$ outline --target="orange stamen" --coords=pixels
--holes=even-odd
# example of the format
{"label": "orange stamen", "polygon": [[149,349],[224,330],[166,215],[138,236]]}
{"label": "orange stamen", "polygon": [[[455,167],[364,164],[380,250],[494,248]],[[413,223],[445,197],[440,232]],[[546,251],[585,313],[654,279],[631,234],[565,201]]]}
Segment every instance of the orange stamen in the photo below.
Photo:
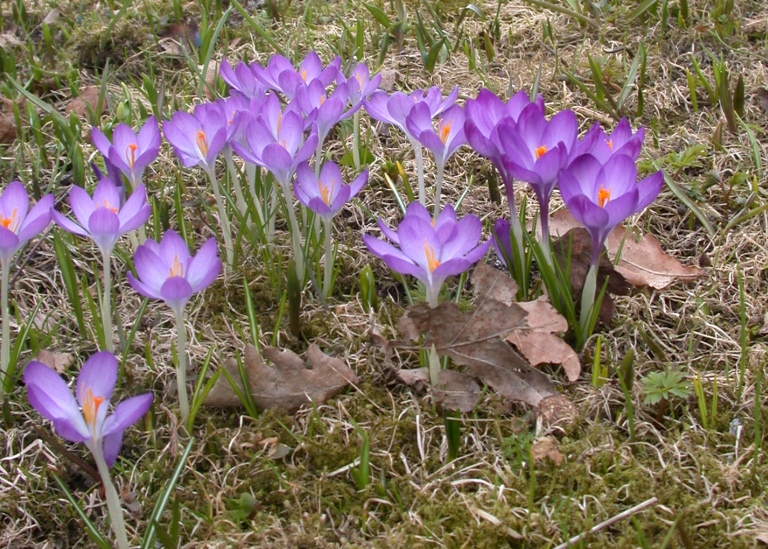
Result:
{"label": "orange stamen", "polygon": [[15,233],[18,228],[19,222],[18,215],[18,211],[16,207],[12,211],[11,216],[7,218],[0,215],[0,225],[7,229],[8,229]]}
{"label": "orange stamen", "polygon": [[118,208],[114,207],[105,199],[100,207],[104,207],[116,214],[118,213]]}
{"label": "orange stamen", "polygon": [[445,144],[451,132],[452,124],[452,119],[445,123],[442,119],[440,122],[438,132],[441,140],[443,144]]}
{"label": "orange stamen", "polygon": [[535,155],[537,160],[542,156],[548,152],[548,147],[545,145],[541,145],[535,149]]}
{"label": "orange stamen", "polygon": [[278,115],[277,122],[277,133],[278,137],[281,131],[282,122],[283,114],[281,111]]}
{"label": "orange stamen", "polygon": [[176,277],[174,276],[184,277],[184,266],[180,263],[178,255],[175,255],[173,264],[170,270],[170,275],[166,278]]}
{"label": "orange stamen", "polygon": [[610,189],[606,189],[601,185],[598,191],[598,204],[600,207],[604,207],[606,203],[610,200],[611,193]]}
{"label": "orange stamen", "polygon": [[613,148],[613,143],[611,139],[607,139],[609,140],[605,140],[606,143],[610,150],[614,149]]}
{"label": "orange stamen", "polygon": [[136,151],[138,148],[138,144],[130,143],[126,151],[126,158],[129,166],[132,170],[135,163],[136,157]]}
{"label": "orange stamen", "polygon": [[331,185],[327,186],[322,183],[322,181],[318,181],[319,191],[320,189],[321,198],[326,205],[331,206],[331,200],[335,186],[335,179],[331,179]]}
{"label": "orange stamen", "polygon": [[441,262],[436,258],[435,252],[433,247],[428,243],[425,237],[423,245],[427,260],[430,273],[434,272],[436,268],[440,266]]}
{"label": "orange stamen", "polygon": [[84,392],[83,405],[83,415],[86,422],[94,431],[95,430],[99,406],[105,401],[104,397],[96,397],[94,396],[91,388],[86,389],[81,386],[81,392]]}
{"label": "orange stamen", "polygon": [[319,104],[321,107],[324,103],[326,99],[326,95],[324,94],[320,97]]}
{"label": "orange stamen", "polygon": [[306,69],[302,69],[301,72],[301,78],[306,82],[307,73]]}
{"label": "orange stamen", "polygon": [[209,148],[205,132],[202,130],[198,130],[196,136],[196,144],[201,152],[203,156],[207,156]]}

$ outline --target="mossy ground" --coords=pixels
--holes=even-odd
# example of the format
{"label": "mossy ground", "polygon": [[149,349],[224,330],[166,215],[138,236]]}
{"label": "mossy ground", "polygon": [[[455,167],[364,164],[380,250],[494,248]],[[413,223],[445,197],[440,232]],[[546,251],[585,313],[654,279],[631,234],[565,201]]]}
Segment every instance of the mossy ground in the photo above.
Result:
{"label": "mossy ground", "polygon": [[[690,1],[686,20],[680,2],[662,2],[631,19],[640,2],[556,3],[559,8],[576,5],[595,26],[566,13],[516,1],[497,4],[479,1],[484,21],[453,0],[432,4],[452,47],[429,75],[417,45],[419,14],[434,36],[438,25],[426,2],[409,1],[402,50],[390,45],[381,70],[397,72],[396,89],[459,85],[464,98],[486,85],[498,93],[529,88],[536,79],[550,109],[573,108],[585,129],[595,120],[612,125],[611,114],[594,103],[565,73],[595,92],[587,54],[602,64],[603,87],[618,98],[642,42],[648,54],[645,70],[619,110],[647,128],[644,167],[657,160],[715,229],[712,235],[670,189],[630,226],[657,235],[666,250],[687,263],[710,264],[701,280],[617,299],[618,316],[604,335],[603,361],[612,378],[600,388],[588,383],[594,342],[587,347],[583,380],[568,386],[557,369],[550,372],[579,411],[575,422],[555,434],[564,462],[531,461],[531,446],[538,435],[534,412],[486,392],[475,412],[462,418],[461,457],[449,463],[442,416],[428,398],[394,382],[381,352],[367,343],[370,328],[392,338],[405,300],[401,285],[362,249],[360,233],[374,231],[376,216],[397,219],[399,207],[381,175],[385,162],[399,160],[415,180],[412,152],[396,130],[372,132],[369,147],[376,159],[368,189],[336,225],[342,266],[332,298],[324,307],[309,286],[303,297],[301,338],[290,334],[286,316],[277,324],[289,246],[279,239],[280,261],[266,262],[260,251],[245,257],[202,296],[189,311],[191,369],[196,373],[212,347],[214,368],[249,344],[243,280],[253,296],[262,342],[304,351],[311,340],[350,363],[362,383],[329,402],[293,415],[268,410],[254,419],[234,410],[200,409],[194,428],[194,448],[173,494],[181,506],[180,540],[189,547],[553,547],[652,497],[659,502],[588,537],[582,547],[753,547],[768,527],[764,490],[768,467],[764,454],[765,389],[758,396],[765,363],[767,270],[765,194],[766,114],[756,94],[768,73],[768,11],[763,2]],[[130,5],[118,20],[119,4],[23,1],[27,14],[23,25],[4,4],[2,30],[19,40],[3,45],[5,68],[0,87],[4,97],[19,98],[11,76],[57,107],[84,85],[98,85],[108,64],[107,108],[99,124],[115,124],[120,116],[134,125],[155,106],[141,77],[150,75],[162,116],[195,103],[204,54],[164,48],[163,39],[205,30],[214,28],[227,3],[149,1]],[[89,546],[85,527],[53,479],[58,474],[103,532],[108,533],[104,507],[93,479],[35,431],[40,422],[19,384],[6,400],[0,439],[0,545],[15,547]],[[137,543],[153,507],[177,463],[185,441],[178,433],[171,349],[175,338],[172,316],[161,304],[151,302],[126,356],[119,397],[151,389],[157,397],[151,415],[128,433],[113,475],[121,491],[135,494],[138,508],[126,517]],[[283,2],[273,14],[243,2],[256,22],[296,60],[315,48],[327,62],[336,52],[348,60],[356,47],[354,21],[362,20],[364,58],[374,67],[384,35],[360,2]],[[41,303],[36,324],[19,362],[23,365],[41,348],[74,353],[81,361],[95,349],[93,334],[79,333],[49,238],[20,257],[11,295],[21,322]],[[167,146],[146,176],[150,193],[166,206],[170,227],[183,216],[196,243],[215,233],[202,173],[180,169]],[[55,144],[61,137],[44,117],[41,143],[29,130],[1,152],[2,182],[16,177],[65,197],[73,160]],[[734,134],[719,126],[723,113],[699,82],[695,110],[687,77],[696,58],[707,81],[714,84],[713,62],[707,50],[726,61],[733,83],[742,74],[747,97],[743,118],[755,139],[742,127]],[[447,166],[445,197],[454,203],[472,180],[461,210],[477,214],[488,224],[507,211],[487,198],[488,163],[463,149]],[[718,407],[705,429],[696,397],[677,399],[660,418],[656,407],[643,404],[641,377],[671,364],[683,368],[689,380],[699,377],[709,406],[717,389]],[[274,50],[234,8],[213,49],[212,59],[265,61]],[[629,348],[636,350],[634,441],[630,440],[628,409],[614,372]],[[133,328],[141,301],[120,276],[125,268],[118,260],[116,306],[125,332]],[[89,292],[97,296],[98,259],[88,242],[72,240],[69,245]],[[358,294],[358,272],[368,262],[375,271],[381,305],[375,313],[365,312]],[[353,421],[371,438],[371,484],[360,491],[349,473],[363,446]],[[87,122],[76,128],[86,160],[93,154]],[[61,12],[46,41],[42,20],[56,7]],[[344,152],[337,135],[329,139],[328,156],[338,160]],[[415,355],[394,356],[396,366],[413,367]],[[277,441],[290,449],[283,458],[269,457]],[[179,210],[173,193],[180,179],[185,188]],[[394,21],[397,13],[391,4],[378,2]],[[737,281],[741,275],[746,290],[741,301]],[[81,448],[65,445],[71,451],[89,460]],[[429,181],[433,163],[425,157]],[[743,426],[737,440],[734,419]],[[638,86],[645,105],[640,115]]]}

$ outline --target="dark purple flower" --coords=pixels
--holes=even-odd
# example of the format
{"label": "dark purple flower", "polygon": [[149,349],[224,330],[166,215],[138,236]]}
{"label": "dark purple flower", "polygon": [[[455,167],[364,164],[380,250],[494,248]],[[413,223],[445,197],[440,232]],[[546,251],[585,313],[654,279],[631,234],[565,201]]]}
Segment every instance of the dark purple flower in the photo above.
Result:
{"label": "dark purple flower", "polygon": [[212,237],[202,245],[195,256],[191,255],[189,249],[183,239],[173,229],[165,232],[160,243],[150,239],[138,247],[133,260],[137,276],[127,272],[128,283],[138,292],[146,297],[165,301],[176,312],[180,314],[191,295],[204,289],[214,282],[221,271],[222,266],[219,259],[216,240]]}
{"label": "dark purple flower", "polygon": [[12,181],[0,195],[0,268],[9,264],[16,252],[20,249],[31,239],[47,227],[51,220],[51,210],[54,204],[53,195],[46,195],[29,211],[29,196],[23,184],[18,181]]}
{"label": "dark purple flower", "polygon": [[592,154],[601,164],[605,164],[611,156],[622,154],[629,156],[633,160],[637,160],[641,151],[644,135],[644,128],[640,127],[634,134],[627,118],[622,118],[612,133],[608,135],[602,129],[599,123],[595,123],[574,146],[570,156],[574,160],[584,154]]}
{"label": "dark purple flower", "polygon": [[270,89],[282,92],[289,100],[294,98],[299,88],[306,86],[314,80],[319,80],[324,88],[328,86],[335,80],[341,65],[341,58],[337,56],[327,67],[323,67],[321,60],[316,52],[310,51],[296,70],[289,60],[278,54],[271,55],[266,68],[256,64],[251,65],[252,71],[261,82]]}
{"label": "dark purple flower", "polygon": [[499,218],[494,224],[492,228],[492,237],[491,239],[495,253],[500,262],[508,266],[513,261],[514,257],[512,246],[512,228],[509,220],[505,218]]}
{"label": "dark purple flower", "polygon": [[586,154],[576,159],[567,170],[559,171],[559,187],[561,195],[574,218],[588,229],[592,239],[592,265],[597,265],[607,237],[611,231],[628,217],[643,210],[654,200],[661,190],[664,182],[663,173],[659,171],[638,182],[635,162],[627,155],[612,156],[603,166],[594,156]]}
{"label": "dark purple flower", "polygon": [[464,128],[465,111],[460,105],[453,105],[442,114],[435,129],[433,125],[431,113],[425,102],[415,104],[406,119],[406,125],[410,134],[434,155],[438,169],[442,169],[452,154],[460,147],[466,143]]}
{"label": "dark purple flower", "polygon": [[233,150],[247,162],[263,167],[270,171],[286,192],[286,197],[290,195],[290,185],[298,165],[311,157],[318,142],[317,133],[314,129],[304,141],[304,122],[302,116],[290,108],[291,104],[282,112],[279,108],[279,104],[272,100],[270,95],[265,103],[261,114],[256,118],[251,118],[242,122],[244,142],[232,141]]}
{"label": "dark purple flower", "polygon": [[114,355],[106,350],[93,355],[84,363],[75,383],[76,401],[64,380],[52,369],[40,362],[32,361],[25,367],[24,378],[30,403],[44,418],[51,420],[57,433],[66,440],[84,443],[94,455],[102,456],[107,465],[111,467],[114,463],[122,445],[123,432],[146,414],[152,404],[153,394],[147,393],[127,399],[116,405],[113,413],[108,415],[111,397],[117,380],[118,364]]}
{"label": "dark purple flower", "polygon": [[194,110],[194,115],[181,111],[175,112],[172,116],[171,120],[163,122],[163,133],[172,146],[175,153],[184,167],[193,167],[199,165],[208,172],[213,172],[216,158],[226,144],[228,136],[228,119],[221,105],[216,103],[199,104]]}
{"label": "dark purple flower", "polygon": [[241,61],[233,69],[227,60],[223,59],[219,69],[221,78],[230,86],[230,96],[241,95],[250,98],[263,96],[265,91],[264,85],[256,79],[255,74],[245,62]]}
{"label": "dark purple flower", "polygon": [[340,171],[337,165],[331,161],[327,161],[323,165],[318,179],[314,172],[306,162],[299,165],[297,171],[297,178],[294,184],[294,192],[299,201],[305,206],[311,209],[321,217],[330,218],[336,215],[341,208],[352,198],[357,195],[367,182],[368,178],[368,169],[364,171],[349,184],[343,184]]}
{"label": "dark purple flower", "polygon": [[121,204],[120,191],[111,179],[102,179],[95,187],[92,198],[82,187],[72,186],[69,197],[70,206],[77,222],[71,220],[59,212],[51,210],[54,221],[67,231],[81,236],[90,237],[104,254],[109,255],[121,236],[138,228],[145,224],[151,213],[151,208],[147,202],[145,185],[139,185],[124,204]]}
{"label": "dark purple flower", "polygon": [[128,125],[121,123],[114,128],[111,143],[99,128],[92,128],[92,142],[108,163],[108,171],[112,165],[121,171],[131,184],[131,189],[141,185],[144,171],[149,164],[158,156],[161,139],[157,119],[151,115],[136,135]]}
{"label": "dark purple flower", "polygon": [[382,74],[376,74],[372,79],[367,66],[364,62],[360,62],[355,66],[350,75],[349,79],[346,79],[340,71],[336,79],[338,84],[346,83],[348,87],[349,97],[349,102],[353,108],[359,106],[366,99],[378,89],[382,78]]}
{"label": "dark purple flower", "polygon": [[414,202],[409,205],[393,240],[398,247],[369,235],[363,235],[365,245],[372,254],[381,259],[395,272],[414,276],[424,284],[426,288],[428,302],[432,307],[437,306],[439,293],[443,283],[447,277],[461,274],[485,255],[491,244],[490,240],[479,244],[482,234],[482,226],[480,221],[475,215],[468,215],[457,222],[453,206],[447,205],[433,224],[432,217],[420,203]]}

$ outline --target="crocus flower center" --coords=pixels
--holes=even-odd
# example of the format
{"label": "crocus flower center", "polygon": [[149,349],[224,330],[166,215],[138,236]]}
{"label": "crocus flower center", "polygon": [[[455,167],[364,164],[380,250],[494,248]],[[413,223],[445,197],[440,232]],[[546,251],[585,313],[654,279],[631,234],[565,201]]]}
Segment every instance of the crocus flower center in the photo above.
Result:
{"label": "crocus flower center", "polygon": [[423,246],[427,260],[428,266],[430,273],[433,273],[437,267],[438,267],[442,264],[436,257],[435,251],[431,244],[430,245],[425,237]]}
{"label": "crocus flower center", "polygon": [[606,189],[602,184],[599,189],[597,194],[598,204],[600,207],[604,207],[606,203],[610,200],[611,194],[610,189]]}
{"label": "crocus flower center", "polygon": [[184,265],[180,263],[178,254],[174,255],[174,260],[172,265],[170,269],[169,275],[166,279],[178,276],[179,277],[184,277]]}
{"label": "crocus flower center", "polygon": [[542,156],[548,152],[548,147],[545,145],[541,145],[535,149],[535,155],[536,159],[538,159]]}
{"label": "crocus flower center", "polygon": [[198,130],[196,134],[196,144],[198,148],[204,157],[208,155],[209,148],[206,135],[203,130]]}
{"label": "crocus flower center", "polygon": [[362,92],[363,88],[363,79],[361,74],[360,73],[356,73],[355,76],[356,81],[358,82],[359,90],[360,91]]}
{"label": "crocus flower center", "polygon": [[1,226],[15,233],[18,228],[19,222],[18,212],[17,208],[14,208],[11,213],[11,217],[5,217],[0,213],[0,226]]}
{"label": "crocus flower center", "polygon": [[607,139],[609,140],[605,140],[605,142],[609,149],[612,150],[613,148],[613,143],[612,139]]}
{"label": "crocus flower center", "polygon": [[452,119],[447,122],[447,123],[441,120],[439,127],[439,137],[444,145],[445,144],[451,132],[452,124]]}
{"label": "crocus flower center", "polygon": [[83,416],[88,426],[89,426],[95,433],[99,406],[105,401],[104,397],[100,397],[94,396],[91,388],[86,389],[82,386],[81,393],[84,393],[83,404]]}
{"label": "crocus flower center", "polygon": [[128,145],[126,152],[126,159],[128,160],[128,164],[131,169],[133,169],[135,163],[136,157],[136,152],[138,148],[138,144],[132,143]]}
{"label": "crocus flower center", "polygon": [[318,185],[321,197],[324,203],[328,206],[330,206],[334,187],[335,187],[335,179],[332,179],[330,186],[324,185],[322,181],[318,181]]}
{"label": "crocus flower center", "polygon": [[113,206],[105,199],[101,202],[103,203],[97,206],[106,208],[117,215],[119,209]]}

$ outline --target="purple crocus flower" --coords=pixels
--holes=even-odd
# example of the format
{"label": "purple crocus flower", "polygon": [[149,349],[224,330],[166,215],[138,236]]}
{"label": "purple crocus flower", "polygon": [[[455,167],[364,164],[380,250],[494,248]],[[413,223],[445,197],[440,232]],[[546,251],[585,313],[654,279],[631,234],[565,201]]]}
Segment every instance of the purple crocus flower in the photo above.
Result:
{"label": "purple crocus flower", "polygon": [[119,170],[129,180],[131,190],[137,187],[142,183],[143,174],[146,168],[158,156],[161,139],[156,116],[150,116],[137,134],[126,124],[120,123],[114,128],[111,143],[99,128],[92,128],[92,142],[108,163],[108,171],[112,165]]}
{"label": "purple crocus flower", "polygon": [[199,165],[208,173],[213,173],[216,158],[227,142],[228,134],[228,119],[221,105],[216,103],[197,104],[193,115],[182,111],[175,112],[172,116],[171,120],[163,122],[163,133],[172,146],[175,153],[184,167],[193,167]]}
{"label": "purple crocus flower", "polygon": [[466,143],[464,128],[464,120],[465,116],[464,109],[459,105],[454,105],[445,111],[439,119],[436,131],[433,125],[431,114],[428,107],[425,103],[417,103],[411,110],[406,120],[406,125],[410,134],[432,153],[439,171],[443,168],[450,157],[457,149]]}
{"label": "purple crocus flower", "polygon": [[149,218],[151,210],[146,198],[146,191],[144,185],[139,185],[125,203],[121,205],[120,191],[111,179],[104,178],[97,185],[91,198],[82,187],[72,186],[69,198],[70,206],[77,222],[71,220],[59,212],[51,210],[54,221],[67,231],[78,235],[92,238],[103,254],[110,255],[115,245],[121,236],[144,225]]}
{"label": "purple crocus flower", "polygon": [[355,66],[350,75],[349,79],[345,78],[343,73],[339,72],[337,79],[338,84],[346,83],[348,87],[350,104],[354,107],[359,105],[379,88],[382,77],[382,74],[376,74],[372,79],[367,66],[364,62],[360,62]]}
{"label": "purple crocus flower", "polygon": [[20,181],[12,181],[0,195],[0,266],[5,270],[18,250],[22,248],[28,241],[47,227],[51,220],[50,212],[54,204],[53,194],[46,195],[29,210],[29,197],[26,189]]}
{"label": "purple crocus flower", "polygon": [[251,69],[259,80],[270,89],[282,92],[289,100],[294,98],[298,89],[309,84],[316,79],[320,81],[324,87],[329,86],[337,76],[341,65],[341,58],[337,56],[327,67],[323,67],[321,60],[316,52],[310,51],[296,70],[293,65],[288,59],[278,54],[272,54],[265,68],[257,64],[252,65]]}
{"label": "purple crocus flower", "polygon": [[127,399],[116,405],[112,414],[108,415],[111,397],[117,380],[118,364],[114,355],[106,350],[93,355],[84,363],[75,383],[76,400],[64,380],[52,369],[40,362],[32,361],[25,367],[24,378],[30,403],[44,418],[51,420],[57,433],[66,440],[84,443],[98,460],[103,459],[109,467],[113,465],[121,447],[124,431],[147,413],[153,401],[153,394],[147,393]]}
{"label": "purple crocus flower", "polygon": [[508,219],[504,218],[499,218],[494,224],[491,230],[492,234],[491,241],[498,260],[503,264],[509,267],[514,258],[512,246],[512,228]]}
{"label": "purple crocus flower", "polygon": [[[479,244],[482,234],[482,226],[480,221],[475,215],[468,215],[457,222],[455,210],[448,204],[434,222],[424,206],[417,202],[409,204],[404,218],[399,225],[393,241],[398,247],[369,235],[363,235],[364,243],[371,253],[382,260],[395,272],[414,276],[426,286],[427,300],[431,307],[437,306],[439,293],[443,283],[447,277],[461,274],[485,255],[491,245],[490,241]],[[385,237],[393,232],[386,230]]]}
{"label": "purple crocus flower", "polygon": [[574,145],[570,158],[574,160],[584,154],[591,154],[602,164],[606,163],[611,156],[622,154],[629,156],[633,161],[638,159],[644,138],[644,128],[640,127],[634,134],[627,118],[622,118],[612,133],[608,135],[602,129],[599,123],[595,123],[586,133],[583,138]]}
{"label": "purple crocus flower", "polygon": [[305,128],[312,123],[317,124],[318,144],[321,146],[331,129],[341,120],[350,116],[359,108],[360,104],[356,107],[345,112],[348,100],[348,88],[346,84],[339,84],[329,97],[326,93],[325,88],[320,81],[316,79],[307,86],[297,88],[296,100],[305,117]]}
{"label": "purple crocus flower", "polygon": [[304,162],[297,167],[297,178],[294,184],[294,193],[301,203],[315,212],[322,218],[332,218],[348,201],[359,193],[367,182],[369,173],[367,169],[360,174],[349,184],[343,184],[340,170],[334,162],[328,160],[323,165],[318,179],[308,163]]}
{"label": "purple crocus flower", "polygon": [[257,80],[255,75],[249,66],[243,61],[239,62],[233,69],[225,58],[221,64],[219,70],[220,76],[230,87],[230,95],[235,96],[240,95],[249,98],[258,97],[263,95],[265,91],[263,84]]}
{"label": "purple crocus flower", "polygon": [[217,256],[218,252],[215,238],[211,238],[202,245],[195,256],[192,256],[186,243],[174,230],[165,231],[160,243],[150,239],[136,249],[134,261],[137,277],[131,273],[127,273],[128,282],[137,292],[146,297],[165,301],[179,315],[192,294],[204,289],[214,282],[221,271],[222,265]]}
{"label": "purple crocus flower", "polygon": [[382,90],[376,91],[367,99],[363,102],[367,113],[376,120],[397,126],[409,139],[413,138],[406,125],[406,119],[412,107],[419,103],[425,103],[429,109],[431,118],[436,117],[454,104],[458,95],[458,86],[444,99],[441,88],[434,86],[426,90],[416,90],[409,94],[401,92],[395,92],[391,96]]}
{"label": "purple crocus flower", "polygon": [[593,155],[582,155],[566,170],[562,170],[559,175],[559,187],[561,196],[575,219],[585,226],[592,238],[592,265],[597,265],[607,237],[611,231],[628,217],[645,209],[658,195],[664,183],[663,173],[659,171],[638,182],[635,162],[627,155],[611,156],[604,166]]}

